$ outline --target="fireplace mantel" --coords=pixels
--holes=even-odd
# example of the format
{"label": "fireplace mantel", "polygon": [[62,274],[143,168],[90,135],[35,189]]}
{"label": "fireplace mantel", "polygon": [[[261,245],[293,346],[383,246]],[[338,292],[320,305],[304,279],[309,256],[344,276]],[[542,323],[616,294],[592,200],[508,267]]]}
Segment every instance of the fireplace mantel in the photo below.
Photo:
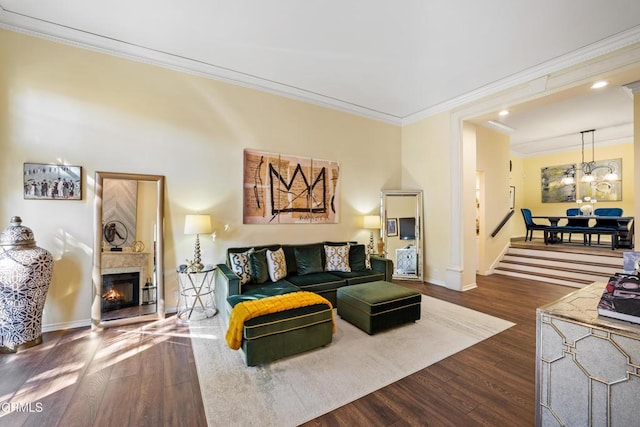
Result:
{"label": "fireplace mantel", "polygon": [[146,252],[102,252],[102,266],[101,273],[102,275],[113,274],[137,272],[140,273],[140,289],[144,286],[146,279],[150,277],[149,271],[150,253]]}
{"label": "fireplace mantel", "polygon": [[102,252],[102,266],[103,274],[105,274],[104,270],[116,268],[148,266],[150,253],[146,252]]}

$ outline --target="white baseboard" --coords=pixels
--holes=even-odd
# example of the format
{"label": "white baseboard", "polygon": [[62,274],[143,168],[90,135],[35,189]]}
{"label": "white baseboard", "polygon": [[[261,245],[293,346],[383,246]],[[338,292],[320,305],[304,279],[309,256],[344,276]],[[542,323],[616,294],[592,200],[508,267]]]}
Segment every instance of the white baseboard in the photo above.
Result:
{"label": "white baseboard", "polygon": [[[67,322],[44,324],[42,326],[42,333],[77,328],[90,327],[92,324],[91,319],[84,319],[80,320]],[[177,307],[170,307],[165,309],[165,314],[173,314],[177,313]]]}
{"label": "white baseboard", "polygon": [[50,332],[59,330],[63,330],[77,328],[87,327],[91,326],[91,319],[84,319],[70,322],[52,323],[50,324],[42,325],[42,332]]}

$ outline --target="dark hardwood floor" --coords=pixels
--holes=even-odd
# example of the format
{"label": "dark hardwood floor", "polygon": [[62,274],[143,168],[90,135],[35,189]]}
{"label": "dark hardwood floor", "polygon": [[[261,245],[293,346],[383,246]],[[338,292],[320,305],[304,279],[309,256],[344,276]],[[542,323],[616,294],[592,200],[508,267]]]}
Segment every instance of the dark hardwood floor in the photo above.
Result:
{"label": "dark hardwood floor", "polygon": [[82,328],[43,334],[43,344],[16,354],[0,355],[0,426],[116,426],[120,427],[139,426],[207,426],[187,325],[177,325],[172,316],[164,321],[125,327],[116,327],[97,332]]}
{"label": "dark hardwood floor", "polygon": [[[43,344],[16,354],[0,355],[0,426],[206,426],[206,421],[187,327],[176,324],[174,317],[161,322],[108,329],[95,333],[86,328],[45,333]],[[454,426],[490,425],[530,426],[534,423],[535,309],[576,289],[502,276],[485,276],[477,276],[478,288],[462,293],[429,284],[398,282],[426,294],[517,323],[512,328],[390,385],[309,422],[307,426],[365,425],[372,426],[439,425]]]}
{"label": "dark hardwood floor", "polygon": [[406,282],[397,282],[428,295],[514,322],[515,326],[505,331],[405,378],[305,424],[307,426],[412,426],[530,426],[534,425],[536,308],[574,291],[574,288],[497,275],[477,277],[478,288],[462,293],[434,285]]}

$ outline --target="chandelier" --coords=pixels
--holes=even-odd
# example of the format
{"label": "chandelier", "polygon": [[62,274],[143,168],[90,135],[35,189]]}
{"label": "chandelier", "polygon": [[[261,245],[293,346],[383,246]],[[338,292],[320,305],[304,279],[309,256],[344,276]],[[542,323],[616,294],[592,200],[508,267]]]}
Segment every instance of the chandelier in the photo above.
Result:
{"label": "chandelier", "polygon": [[[606,165],[601,165],[597,166],[595,163],[595,150],[594,139],[595,129],[590,130],[581,131],[582,143],[582,162],[580,166],[582,171],[582,176],[581,181],[586,182],[592,182],[596,179],[593,173],[596,169],[607,168],[609,172],[604,176],[604,180],[609,181],[614,181],[618,179],[618,176],[612,164]],[[585,133],[591,133],[592,157],[591,161],[585,163],[584,153],[585,137]]]}
{"label": "chandelier", "polygon": [[[589,130],[581,131],[582,149],[582,161],[579,166],[582,173],[581,181],[587,183],[593,182],[596,178],[594,174],[595,170],[605,168],[609,171],[604,175],[603,179],[607,181],[614,181],[618,180],[618,175],[615,170],[615,164],[611,163],[607,165],[596,165],[595,158],[595,146],[594,139],[595,129]],[[571,165],[564,173],[561,182],[565,185],[575,184],[576,169],[575,165]],[[585,134],[591,133],[592,158],[591,161],[585,161]]]}

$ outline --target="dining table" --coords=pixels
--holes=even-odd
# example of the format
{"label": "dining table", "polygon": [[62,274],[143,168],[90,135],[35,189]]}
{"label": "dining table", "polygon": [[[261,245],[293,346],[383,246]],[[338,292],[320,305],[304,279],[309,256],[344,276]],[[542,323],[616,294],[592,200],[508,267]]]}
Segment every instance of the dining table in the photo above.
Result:
{"label": "dining table", "polygon": [[[556,227],[561,226],[560,221],[571,219],[587,219],[591,222],[595,223],[598,219],[610,221],[613,220],[617,221],[619,233],[618,238],[618,247],[627,248],[633,248],[633,232],[634,216],[609,216],[587,215],[576,215],[572,216],[562,215],[540,215],[538,216],[532,216],[532,219],[540,219],[549,221],[551,227]],[[560,241],[555,233],[550,237],[550,243],[557,243]]]}

